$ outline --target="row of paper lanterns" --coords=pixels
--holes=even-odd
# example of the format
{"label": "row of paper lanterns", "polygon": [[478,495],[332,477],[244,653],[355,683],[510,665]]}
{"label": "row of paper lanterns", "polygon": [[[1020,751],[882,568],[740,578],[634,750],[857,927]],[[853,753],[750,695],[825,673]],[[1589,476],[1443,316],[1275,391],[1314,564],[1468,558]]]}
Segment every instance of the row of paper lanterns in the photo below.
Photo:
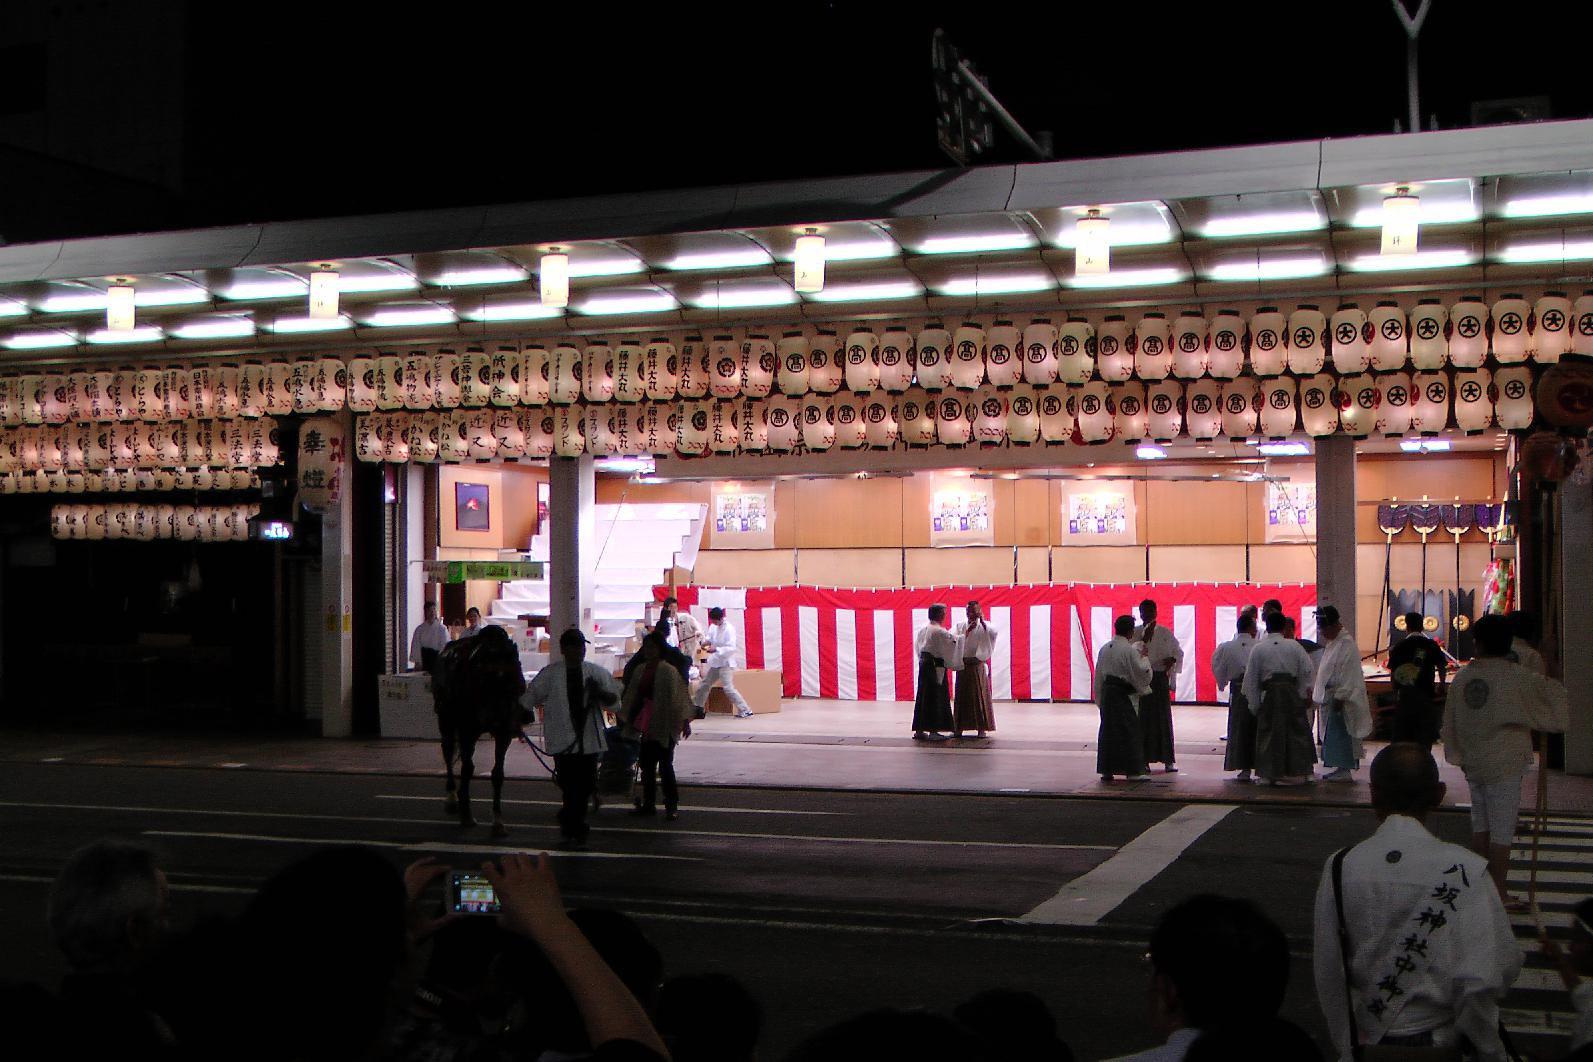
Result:
{"label": "row of paper lanterns", "polygon": [[600,456],[819,451],[837,448],[1095,443],[1110,441],[1284,437],[1301,429],[1311,436],[1436,434],[1452,427],[1468,432],[1530,428],[1534,413],[1530,366],[1488,369],[1294,378],[1104,383],[1000,389],[988,384],[971,393],[911,390],[899,396],[880,393],[713,401],[565,406],[537,409],[371,414],[357,418],[354,452],[361,461],[446,462],[591,453]]}
{"label": "row of paper lanterns", "polygon": [[1490,305],[1473,296],[1449,305],[1425,298],[1409,311],[1388,300],[1367,312],[1348,302],[1330,314],[1313,305],[1260,309],[1245,319],[1236,311],[1147,312],[1132,324],[1123,314],[1108,314],[1098,325],[1081,318],[945,325],[864,327],[848,332],[790,329],[778,338],[760,333],[594,342],[384,354],[237,365],[226,364],[0,377],[0,422],[6,425],[247,418],[352,410],[356,412],[561,405],[839,393],[904,392],[914,385],[935,391],[1068,383],[1216,379],[1294,374],[1418,371],[1556,362],[1565,353],[1593,355],[1593,293],[1574,300],[1554,292],[1532,301],[1510,294]]}
{"label": "row of paper lanterns", "polygon": [[166,468],[244,469],[274,466],[280,459],[276,420],[269,418],[247,420],[240,418],[227,421],[187,421],[119,423],[79,423],[0,430],[0,473],[64,470],[70,471]]}
{"label": "row of paper lanterns", "polygon": [[128,503],[124,504],[54,505],[49,516],[53,538],[64,540],[120,540],[139,541],[176,540],[196,542],[239,542],[248,540],[248,521],[259,512],[259,505],[209,506]]}
{"label": "row of paper lanterns", "polygon": [[0,474],[0,494],[156,493],[198,491],[258,490],[261,485],[259,474],[241,469],[182,468],[178,469],[123,469],[77,472],[57,470]]}

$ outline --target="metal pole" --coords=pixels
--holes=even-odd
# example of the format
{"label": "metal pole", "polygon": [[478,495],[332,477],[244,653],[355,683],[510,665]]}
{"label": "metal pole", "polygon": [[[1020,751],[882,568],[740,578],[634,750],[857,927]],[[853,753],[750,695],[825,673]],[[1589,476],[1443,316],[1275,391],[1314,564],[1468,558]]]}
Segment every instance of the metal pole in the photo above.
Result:
{"label": "metal pole", "polygon": [[965,83],[974,90],[1013,136],[1022,143],[1042,161],[1050,159],[1050,155],[1030,136],[1010,113],[970,69],[968,64],[965,60],[959,63],[957,71]]}
{"label": "metal pole", "polygon": [[1415,15],[1410,15],[1403,0],[1390,0],[1407,38],[1407,98],[1409,133],[1421,131],[1418,83],[1418,37],[1431,5],[1431,0],[1422,0]]}

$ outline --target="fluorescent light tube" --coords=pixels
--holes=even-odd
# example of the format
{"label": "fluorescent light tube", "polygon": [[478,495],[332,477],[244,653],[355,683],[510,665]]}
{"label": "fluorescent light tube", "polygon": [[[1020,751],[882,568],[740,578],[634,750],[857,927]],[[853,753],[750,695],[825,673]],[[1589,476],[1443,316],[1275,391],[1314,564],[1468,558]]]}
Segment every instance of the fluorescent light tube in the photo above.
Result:
{"label": "fluorescent light tube", "polygon": [[1151,286],[1175,284],[1187,279],[1180,269],[1173,267],[1157,267],[1135,270],[1118,270],[1098,275],[1075,275],[1069,284],[1076,288],[1105,288]]}
{"label": "fluorescent light tube", "polygon": [[1025,233],[1015,232],[979,235],[934,237],[927,239],[914,249],[917,253],[926,254],[974,253],[1022,249],[1034,246],[1036,241],[1032,236]]}
{"label": "fluorescent light tube", "polygon": [[1313,211],[1267,213],[1247,216],[1241,215],[1212,219],[1202,228],[1202,234],[1208,238],[1230,238],[1317,231],[1326,227],[1326,220],[1318,213]]}
{"label": "fluorescent light tube", "polygon": [[974,296],[1041,292],[1056,288],[1055,278],[1049,275],[1011,275],[1001,276],[956,278],[938,286],[936,290],[946,296]]}
{"label": "fluorescent light tube", "polygon": [[838,285],[827,285],[825,289],[809,296],[812,300],[825,303],[837,302],[881,301],[916,297],[923,293],[916,281],[902,280],[903,281],[867,282]]}
{"label": "fluorescent light tube", "polygon": [[677,271],[710,270],[751,267],[769,264],[772,260],[766,251],[755,246],[733,251],[690,253],[680,255],[663,264],[666,268]]}
{"label": "fluorescent light tube", "polygon": [[672,296],[659,292],[639,295],[596,295],[588,299],[578,308],[581,313],[592,315],[606,315],[659,312],[676,309],[678,305]]}
{"label": "fluorescent light tube", "polygon": [[217,320],[187,322],[179,325],[170,332],[171,338],[189,340],[242,337],[254,335],[256,331],[255,323],[249,318],[229,318]]}
{"label": "fluorescent light tube", "polygon": [[1276,279],[1290,279],[1320,276],[1329,272],[1326,263],[1319,257],[1291,259],[1275,259],[1256,262],[1238,262],[1221,264],[1210,269],[1207,275],[1210,279],[1218,281],[1254,281]]}

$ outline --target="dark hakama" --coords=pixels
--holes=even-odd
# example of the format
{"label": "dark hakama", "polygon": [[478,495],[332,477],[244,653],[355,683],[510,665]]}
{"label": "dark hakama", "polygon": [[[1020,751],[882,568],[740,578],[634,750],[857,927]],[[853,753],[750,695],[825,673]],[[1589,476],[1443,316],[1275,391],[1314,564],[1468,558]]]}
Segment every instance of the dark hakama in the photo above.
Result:
{"label": "dark hakama", "polygon": [[1247,701],[1239,687],[1240,683],[1236,681],[1230,687],[1230,700],[1228,714],[1228,739],[1224,757],[1224,771],[1254,770],[1256,765],[1257,725],[1256,716],[1251,713]]}
{"label": "dark hakama", "polygon": [[954,707],[954,730],[959,732],[971,730],[978,732],[986,732],[995,730],[992,698],[988,667],[986,663],[973,658],[966,658],[961,669],[957,672]]}
{"label": "dark hakama", "polygon": [[1134,689],[1127,681],[1114,677],[1107,677],[1102,682],[1101,700],[1099,704],[1100,724],[1098,735],[1097,773],[1103,775],[1140,775],[1146,773],[1146,765],[1142,755],[1142,742],[1139,731],[1139,718],[1134,705]]}
{"label": "dark hakama", "polygon": [[915,733],[922,732],[949,731],[952,727],[952,713],[943,660],[927,651],[919,654],[918,685],[913,714],[912,729]]}
{"label": "dark hakama", "polygon": [[1304,703],[1298,692],[1297,679],[1291,674],[1276,674],[1262,684],[1262,703],[1256,719],[1256,762],[1259,775],[1269,780],[1309,775],[1316,758]]}
{"label": "dark hakama", "polygon": [[1140,697],[1139,726],[1143,742],[1144,759],[1146,763],[1157,762],[1171,766],[1175,761],[1173,726],[1171,712],[1169,680],[1165,671],[1157,670],[1151,675],[1151,693]]}

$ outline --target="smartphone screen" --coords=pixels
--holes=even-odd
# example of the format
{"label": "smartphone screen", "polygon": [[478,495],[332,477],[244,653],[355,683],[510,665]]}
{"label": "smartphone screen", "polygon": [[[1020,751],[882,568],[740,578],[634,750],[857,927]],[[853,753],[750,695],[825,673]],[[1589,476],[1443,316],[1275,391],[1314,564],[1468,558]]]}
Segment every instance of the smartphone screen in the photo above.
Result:
{"label": "smartphone screen", "polygon": [[450,877],[449,908],[452,913],[494,915],[500,913],[501,908],[492,886],[485,877],[478,874],[455,872]]}

